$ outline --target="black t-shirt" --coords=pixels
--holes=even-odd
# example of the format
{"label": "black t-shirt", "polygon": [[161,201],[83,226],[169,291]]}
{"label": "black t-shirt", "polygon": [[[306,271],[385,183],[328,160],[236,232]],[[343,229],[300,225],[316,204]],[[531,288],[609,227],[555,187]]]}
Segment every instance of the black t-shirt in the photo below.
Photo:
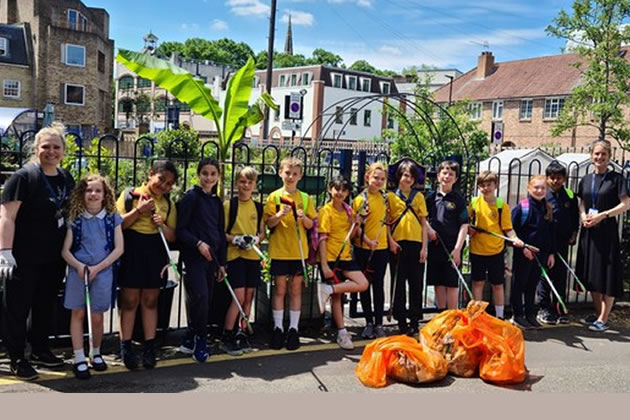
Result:
{"label": "black t-shirt", "polygon": [[604,174],[586,174],[580,181],[578,187],[577,194],[584,202],[585,211],[588,213],[590,208],[595,208],[600,212],[612,209],[620,203],[620,197],[627,196],[628,191],[625,179],[621,174],[609,171]]}
{"label": "black t-shirt", "polygon": [[426,204],[427,202],[428,219],[431,226],[438,234],[442,238],[449,249],[454,247],[459,233],[460,227],[468,221],[468,213],[466,201],[462,195],[457,190],[453,190],[445,195],[440,192],[433,191],[427,197]]}
{"label": "black t-shirt", "polygon": [[[61,259],[61,252],[66,231],[65,222],[60,225],[56,216],[58,211],[57,205],[49,192],[38,166],[30,162],[11,176],[5,184],[1,202],[22,201],[16,217],[13,245],[13,254],[16,259],[17,263],[39,264],[55,262]],[[66,209],[75,182],[72,177],[67,171],[60,169],[57,176],[46,176],[58,199],[63,198],[60,205]],[[62,194],[65,187],[65,194]]]}

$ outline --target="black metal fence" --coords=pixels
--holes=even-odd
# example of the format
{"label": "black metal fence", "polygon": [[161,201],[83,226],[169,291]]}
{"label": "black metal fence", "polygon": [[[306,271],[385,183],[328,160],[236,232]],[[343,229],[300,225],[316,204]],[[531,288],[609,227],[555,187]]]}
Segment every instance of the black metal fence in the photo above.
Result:
{"label": "black metal fence", "polygon": [[[63,164],[77,179],[88,172],[98,171],[109,177],[118,195],[124,188],[138,185],[145,180],[151,162],[156,159],[171,159],[180,172],[178,185],[172,196],[175,200],[196,181],[196,167],[199,160],[206,157],[218,157],[219,146],[211,140],[194,148],[181,139],[175,139],[160,147],[166,152],[158,157],[156,140],[146,135],[133,140],[133,153],[129,156],[120,153],[121,140],[115,136],[107,134],[92,142],[85,142],[75,134],[71,139]],[[332,177],[342,174],[352,181],[355,195],[362,189],[366,165],[377,160],[388,163],[390,159],[386,152],[372,153],[365,151],[341,150],[324,147],[314,150],[304,147],[282,149],[274,145],[254,148],[240,142],[233,145],[229,159],[221,162],[224,179],[223,185],[226,198],[234,194],[233,179],[235,168],[246,165],[253,166],[260,174],[256,199],[263,203],[268,193],[282,186],[277,175],[280,161],[287,156],[297,157],[304,162],[304,176],[297,187],[313,196],[317,208],[327,200],[326,187]],[[462,165],[462,175],[458,181],[459,187],[467,198],[476,195],[475,177],[482,170],[491,169],[499,174],[498,195],[512,205],[526,195],[526,183],[531,176],[542,174],[553,157],[543,152],[504,157],[499,154],[483,161],[473,157],[456,157]],[[26,132],[18,139],[2,145],[0,184],[15,170],[23,165],[27,158],[26,149],[34,137],[34,132]],[[173,299],[160,303],[165,307],[159,322],[161,328],[179,328],[184,326],[185,307],[182,287],[176,289]],[[254,307],[254,322],[269,319],[271,285],[265,282],[257,292]],[[302,309],[303,319],[320,318],[315,285],[306,285]],[[591,170],[589,159],[566,162],[568,170],[568,185],[575,190],[579,179]],[[624,261],[628,260],[628,241],[630,237],[630,218],[624,217],[619,219]],[[427,170],[426,190],[435,184],[437,162],[428,162],[421,156],[414,156]],[[567,282],[568,303],[582,303],[586,301],[586,294],[575,294],[572,279]],[[431,311],[431,287],[424,286],[425,310]],[[611,164],[628,179],[629,167],[623,162]],[[350,303],[350,316],[359,316],[356,296]],[[109,334],[115,331],[115,310],[109,313]],[[626,269],[624,299],[628,299],[628,273]],[[59,328],[55,335],[67,335],[67,324]],[[576,249],[571,247],[569,261],[574,266]],[[67,318],[60,300],[58,318]],[[386,281],[386,305],[389,305],[389,286]],[[316,280],[319,273],[313,268],[311,278]],[[468,272],[468,263],[465,255],[463,271]],[[510,282],[506,282],[507,294]]]}

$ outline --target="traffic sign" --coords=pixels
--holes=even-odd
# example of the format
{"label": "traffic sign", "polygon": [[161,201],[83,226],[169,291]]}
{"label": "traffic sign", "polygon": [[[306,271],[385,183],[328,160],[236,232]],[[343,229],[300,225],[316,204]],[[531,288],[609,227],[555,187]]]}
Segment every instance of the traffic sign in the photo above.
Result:
{"label": "traffic sign", "polygon": [[302,108],[303,102],[302,95],[298,92],[291,92],[291,94],[285,96],[285,119],[300,120],[302,119]]}

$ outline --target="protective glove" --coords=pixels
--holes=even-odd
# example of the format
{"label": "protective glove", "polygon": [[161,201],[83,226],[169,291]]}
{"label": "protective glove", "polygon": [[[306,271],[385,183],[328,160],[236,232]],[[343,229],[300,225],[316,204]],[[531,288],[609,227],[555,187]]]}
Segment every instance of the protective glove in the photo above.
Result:
{"label": "protective glove", "polygon": [[0,279],[10,279],[15,268],[17,264],[11,249],[0,250]]}
{"label": "protective glove", "polygon": [[246,249],[248,248],[248,244],[245,241],[243,236],[234,236],[232,242],[232,244],[237,246],[241,248],[242,249]]}
{"label": "protective glove", "polygon": [[259,243],[259,239],[258,236],[250,235],[245,235],[243,236],[243,240],[247,245],[249,249],[252,245],[256,245]]}

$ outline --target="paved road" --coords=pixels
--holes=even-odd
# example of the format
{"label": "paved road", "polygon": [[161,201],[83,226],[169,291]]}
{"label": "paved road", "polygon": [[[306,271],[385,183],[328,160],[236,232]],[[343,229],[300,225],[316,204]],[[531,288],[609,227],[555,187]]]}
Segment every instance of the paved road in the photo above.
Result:
{"label": "paved road", "polygon": [[[303,347],[297,352],[280,352],[263,349],[238,358],[216,353],[207,364],[198,364],[176,353],[174,346],[165,346],[162,360],[156,369],[129,372],[111,357],[111,369],[103,374],[98,374],[88,381],[77,381],[72,375],[69,368],[56,372],[42,370],[42,377],[37,382],[25,383],[15,380],[7,374],[8,367],[4,362],[0,366],[0,392],[234,392],[238,391],[275,393],[290,392],[315,393],[322,392],[385,393],[466,392],[475,393],[524,391],[545,392],[630,392],[630,329],[610,330],[605,333],[594,333],[576,324],[526,332],[526,363],[531,375],[525,383],[515,387],[500,387],[487,384],[477,378],[455,378],[449,376],[439,383],[427,386],[412,386],[396,383],[381,389],[371,389],[363,386],[353,373],[366,341],[358,341],[359,348],[347,353],[325,339],[303,339]],[[172,342],[178,337],[171,337]]]}

